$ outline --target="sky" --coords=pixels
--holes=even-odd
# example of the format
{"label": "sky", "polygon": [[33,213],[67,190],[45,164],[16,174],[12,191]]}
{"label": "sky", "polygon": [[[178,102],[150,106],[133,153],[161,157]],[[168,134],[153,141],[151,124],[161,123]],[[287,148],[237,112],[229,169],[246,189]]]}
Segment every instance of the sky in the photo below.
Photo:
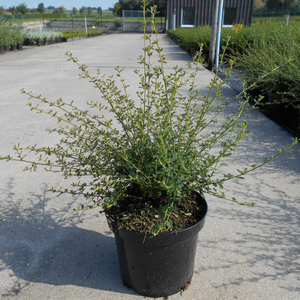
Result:
{"label": "sky", "polygon": [[79,9],[83,6],[88,7],[100,7],[104,10],[114,6],[114,4],[118,2],[118,0],[63,0],[39,0],[35,1],[29,0],[0,0],[0,6],[2,6],[6,9],[13,6],[17,6],[20,4],[25,3],[27,6],[27,8],[33,8],[37,7],[40,3],[43,3],[45,8],[49,7],[47,6],[52,6],[56,7],[63,6],[67,9],[71,9],[75,6],[78,10]]}

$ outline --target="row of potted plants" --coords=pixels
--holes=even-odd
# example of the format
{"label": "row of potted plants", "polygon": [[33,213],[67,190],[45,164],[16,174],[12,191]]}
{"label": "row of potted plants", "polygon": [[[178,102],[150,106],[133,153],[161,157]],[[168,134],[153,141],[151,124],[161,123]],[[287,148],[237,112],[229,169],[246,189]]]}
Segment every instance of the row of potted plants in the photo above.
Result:
{"label": "row of potted plants", "polygon": [[90,30],[87,35],[87,33],[83,30],[69,30],[71,31],[55,32],[46,32],[48,31],[36,32],[29,31],[25,33],[24,34],[24,45],[38,45],[38,46],[57,43],[69,41],[67,40],[77,38],[93,37],[101,35],[104,32],[101,30]]}
{"label": "row of potted plants", "polygon": [[84,37],[92,37],[101,35],[104,32],[101,30],[90,30],[88,34],[86,34],[85,30],[75,31],[66,31],[62,32],[56,31],[51,32],[45,31],[38,32],[30,31],[22,31],[21,27],[13,25],[5,24],[0,24],[0,53],[4,53],[13,50],[23,50],[23,45],[30,46],[39,46],[57,43],[64,42],[71,38]]}
{"label": "row of potted plants", "polygon": [[64,41],[63,38],[63,33],[61,32],[49,32],[45,31],[39,32],[28,31],[24,33],[24,45],[28,45],[32,46],[36,45],[40,46],[50,44],[59,43]]}
{"label": "row of potted plants", "polygon": [[21,27],[15,25],[7,24],[0,24],[0,53],[7,52],[11,50],[22,50],[24,45],[40,45],[51,44],[57,42],[63,42],[63,32],[48,32],[44,31],[40,32],[26,31],[22,31]]}
{"label": "row of potted plants", "polygon": [[104,30],[94,29],[90,30],[89,30],[87,34],[85,30],[71,30],[63,31],[63,38],[66,40],[74,38],[90,37],[101,36],[99,35],[103,34]]}

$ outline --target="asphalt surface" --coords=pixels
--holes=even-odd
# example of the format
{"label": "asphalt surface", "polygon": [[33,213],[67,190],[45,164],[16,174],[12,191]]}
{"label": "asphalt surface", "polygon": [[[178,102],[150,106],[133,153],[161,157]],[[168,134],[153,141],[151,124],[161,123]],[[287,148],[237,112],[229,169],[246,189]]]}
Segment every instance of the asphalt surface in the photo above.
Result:
{"label": "asphalt surface", "polygon": [[[145,299],[121,284],[113,235],[106,224],[105,217],[94,210],[75,216],[72,210],[85,201],[80,197],[62,196],[58,197],[47,190],[52,186],[69,185],[58,175],[38,170],[32,173],[22,172],[23,164],[0,161],[0,298],[33,300],[54,299]],[[229,197],[234,197],[243,202],[257,202],[255,207],[242,206],[209,196],[206,197],[209,207],[206,223],[199,235],[198,247],[192,283],[186,291],[170,296],[169,300],[262,299],[267,300],[300,299],[300,145],[293,150],[241,180],[227,184],[224,189]],[[101,68],[103,74],[115,74],[114,68],[119,65],[124,70],[123,75],[130,92],[133,96],[139,83],[133,69],[141,68],[136,58],[142,54],[143,41],[141,35],[129,34],[111,35],[42,47],[27,48],[22,51],[6,53],[0,57],[0,155],[13,154],[13,146],[19,143],[23,145],[53,146],[59,140],[54,134],[49,135],[44,129],[58,125],[54,119],[31,111],[26,105],[28,96],[20,94],[21,88],[54,101],[61,97],[66,101],[72,101],[81,108],[87,101],[100,99],[99,93],[87,80],[79,79],[77,67],[66,58],[65,52],[70,51],[83,63],[88,65],[91,73],[95,74],[97,68]],[[251,131],[228,163],[228,169],[232,170],[246,164],[252,164],[275,153],[277,148],[290,141],[291,137],[276,124],[257,111],[252,111],[247,117]],[[164,35],[160,35],[161,44],[164,49],[169,69],[176,65],[184,67],[191,58]],[[204,69],[198,76],[197,83],[204,93],[213,75]],[[235,98],[236,92],[225,86],[224,95]]]}

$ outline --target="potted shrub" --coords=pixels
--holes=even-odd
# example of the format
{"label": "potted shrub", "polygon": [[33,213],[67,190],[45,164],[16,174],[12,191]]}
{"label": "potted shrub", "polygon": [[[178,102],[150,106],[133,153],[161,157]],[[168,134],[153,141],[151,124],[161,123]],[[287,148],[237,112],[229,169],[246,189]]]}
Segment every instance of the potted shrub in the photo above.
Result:
{"label": "potted shrub", "polygon": [[[180,291],[192,279],[198,232],[203,226],[208,206],[203,195],[208,194],[226,199],[222,189],[224,183],[242,176],[258,168],[288,150],[297,143],[297,139],[276,155],[265,159],[260,164],[238,170],[233,174],[224,174],[217,172],[236,148],[247,132],[247,124],[241,120],[251,108],[246,106],[248,100],[242,100],[238,108],[229,117],[221,118],[222,112],[232,104],[236,103],[236,99],[224,99],[221,95],[221,88],[224,82],[215,77],[210,84],[210,96],[201,94],[196,87],[196,76],[199,70],[199,52],[195,57],[195,61],[189,65],[190,71],[187,75],[185,70],[175,67],[173,72],[165,71],[166,61],[159,43],[154,21],[156,7],[151,8],[153,33],[148,34],[144,31],[144,52],[139,58],[144,70],[134,71],[140,80],[140,86],[137,92],[138,102],[129,97],[126,84],[122,77],[122,71],[117,67],[117,74],[123,87],[123,93],[119,88],[112,77],[106,78],[99,70],[97,77],[91,77],[85,64],[79,64],[77,59],[70,53],[66,53],[81,71],[80,77],[89,79],[102,93],[105,103],[88,102],[88,110],[81,110],[72,103],[65,103],[62,99],[51,101],[22,90],[32,100],[37,100],[42,105],[29,103],[29,107],[33,110],[50,115],[68,126],[47,130],[61,135],[62,139],[54,148],[33,146],[23,148],[18,145],[14,147],[16,154],[0,156],[1,160],[24,162],[30,164],[24,169],[33,171],[42,166],[50,171],[61,172],[65,178],[73,177],[77,178],[70,188],[50,189],[59,194],[83,195],[89,202],[76,209],[77,212],[101,206],[107,217],[108,223],[115,234],[122,279],[140,294],[153,297],[166,296]],[[158,65],[152,66],[150,60],[154,51],[159,56]],[[32,161],[26,158],[25,151],[36,153],[37,159]],[[145,29],[147,24],[145,16],[146,4],[145,0],[143,2]],[[181,92],[185,86],[190,90],[187,94]],[[108,113],[113,113],[114,119],[107,119]],[[240,203],[233,198],[228,200]],[[46,110],[43,105],[51,107]]]}
{"label": "potted shrub", "polygon": [[11,51],[15,51],[17,48],[17,43],[15,39],[13,39],[11,44],[10,45],[10,49]]}
{"label": "potted shrub", "polygon": [[39,34],[35,32],[30,31],[26,31],[24,34],[24,44],[30,46],[35,46],[36,44],[36,42],[39,36]]}
{"label": "potted shrub", "polygon": [[43,37],[45,45],[48,45],[50,43],[50,39],[51,33],[49,32],[42,32]]}
{"label": "potted shrub", "polygon": [[10,50],[10,45],[12,44],[13,40],[12,34],[12,30],[10,25],[0,24],[0,44],[1,48],[0,50],[2,53]]}
{"label": "potted shrub", "polygon": [[23,50],[23,47],[24,37],[19,27],[18,30],[16,32],[15,37],[17,44],[17,49],[19,50]]}
{"label": "potted shrub", "polygon": [[251,87],[249,91],[255,97],[258,93],[264,95],[265,97],[260,106],[263,112],[270,118],[292,133],[299,137],[299,126],[300,122],[299,115],[300,100],[299,102],[300,87],[300,83],[298,74],[300,69],[299,65],[300,61],[299,48],[300,34],[298,29],[290,26],[282,26],[274,27],[265,25],[264,30],[255,34],[253,40],[248,46],[242,54],[237,53],[234,57],[238,65],[243,71],[243,78]]}
{"label": "potted shrub", "polygon": [[2,44],[4,48],[4,52],[6,52],[10,51],[10,46],[13,42],[13,39],[9,31],[8,30],[4,36],[3,36],[1,40],[1,44]]}
{"label": "potted shrub", "polygon": [[0,53],[4,53],[5,52],[4,47],[5,46],[4,43],[4,39],[2,39],[1,34],[0,32]]}
{"label": "potted shrub", "polygon": [[5,34],[5,30],[3,25],[0,23],[0,53],[4,53],[4,47],[3,38]]}
{"label": "potted shrub", "polygon": [[45,44],[45,42],[43,32],[42,32],[38,34],[37,33],[36,39],[35,41],[37,46],[44,46]]}
{"label": "potted shrub", "polygon": [[10,33],[11,40],[10,43],[10,49],[11,51],[15,51],[17,47],[16,33],[17,33],[15,28],[11,28]]}
{"label": "potted shrub", "polygon": [[55,33],[53,32],[50,33],[49,44],[54,44],[55,42]]}
{"label": "potted shrub", "polygon": [[58,31],[56,32],[52,32],[52,36],[55,38],[55,42],[57,43],[61,43],[62,42],[63,34],[63,33]]}
{"label": "potted shrub", "polygon": [[30,32],[26,31],[23,31],[22,34],[24,39],[23,44],[23,45],[28,46],[29,44],[29,38],[28,33]]}
{"label": "potted shrub", "polygon": [[9,34],[11,37],[11,42],[10,47],[12,51],[16,50],[19,43],[23,43],[23,36],[20,30],[20,27],[15,25],[16,26],[10,26]]}

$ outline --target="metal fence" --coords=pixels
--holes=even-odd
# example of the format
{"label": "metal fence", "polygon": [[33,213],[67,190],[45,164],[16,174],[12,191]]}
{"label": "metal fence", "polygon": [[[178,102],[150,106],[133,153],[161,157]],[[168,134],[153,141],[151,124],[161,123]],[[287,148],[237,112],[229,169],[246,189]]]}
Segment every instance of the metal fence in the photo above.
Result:
{"label": "metal fence", "polygon": [[[61,14],[57,13],[27,13],[23,14],[19,13],[15,14],[0,14],[0,21],[8,22],[12,23],[13,22],[32,21],[53,20],[84,20],[85,16],[78,13],[79,14],[73,15],[73,14],[68,12],[68,13]],[[89,20],[93,20],[101,18],[101,20],[114,20],[114,17],[112,13],[108,14],[104,13],[99,14],[94,12],[93,13],[89,15],[87,13],[86,18]]]}
{"label": "metal fence", "polygon": [[286,20],[293,21],[300,21],[300,10],[294,10],[290,11],[286,10],[281,10],[283,11],[273,12],[264,12],[254,13],[252,17],[252,23],[260,22],[264,22],[269,21],[267,22],[286,21]]}
{"label": "metal fence", "polygon": [[[143,11],[131,10],[123,10],[122,13],[122,20],[123,32],[143,32],[144,30],[144,26]],[[165,17],[163,16],[163,12],[157,14],[155,18],[156,28],[159,32],[165,30]],[[150,31],[151,29],[150,20],[151,22],[151,16],[150,12],[146,12],[146,18],[147,22],[146,31]]]}

